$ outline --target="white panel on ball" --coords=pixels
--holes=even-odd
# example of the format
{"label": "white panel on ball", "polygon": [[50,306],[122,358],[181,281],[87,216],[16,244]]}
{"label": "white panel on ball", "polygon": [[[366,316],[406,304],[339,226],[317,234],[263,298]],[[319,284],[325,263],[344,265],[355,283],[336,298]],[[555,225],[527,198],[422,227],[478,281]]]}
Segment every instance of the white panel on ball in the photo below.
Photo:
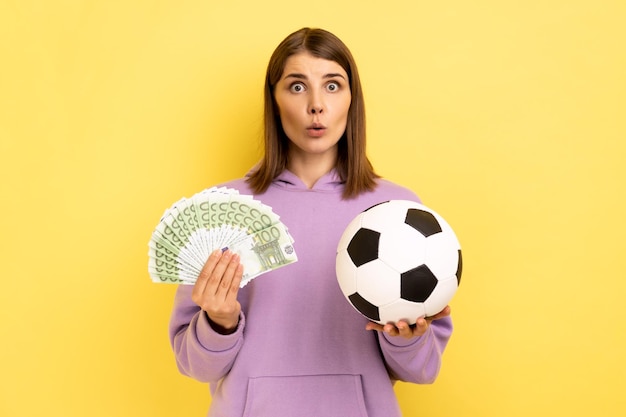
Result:
{"label": "white panel on ball", "polygon": [[439,233],[428,238],[425,249],[425,256],[428,261],[428,266],[438,278],[442,278],[456,274],[459,260],[458,248],[460,248],[456,239],[452,233]]}
{"label": "white panel on ball", "polygon": [[423,303],[416,303],[401,299],[399,299],[389,304],[379,308],[380,320],[381,323],[396,322],[400,320],[405,320],[410,324],[415,323],[417,318],[422,317],[426,315]]}
{"label": "white panel on ball", "polygon": [[407,202],[396,199],[393,204],[389,204],[389,202],[382,203],[367,210],[362,213],[363,218],[361,222],[362,227],[380,231],[381,230],[385,230],[390,227],[398,224],[398,221],[403,221],[410,204],[417,204],[419,203]]}
{"label": "white panel on ball", "polygon": [[400,297],[400,278],[399,274],[384,263],[378,260],[373,261],[363,265],[357,269],[357,292],[364,298],[371,303],[377,306],[383,305],[392,302]]}
{"label": "white panel on ball", "polygon": [[426,239],[412,228],[403,223],[395,223],[386,228],[380,228],[381,233],[379,245],[379,258],[393,269],[401,273],[425,263],[426,245]]}
{"label": "white panel on ball", "polygon": [[348,253],[344,250],[337,253],[336,268],[336,273],[339,285],[343,293],[349,295],[354,293],[357,291],[356,284],[356,273],[357,269],[350,259]]}
{"label": "white panel on ball", "polygon": [[432,316],[442,311],[448,304],[450,300],[457,290],[458,286],[457,276],[453,275],[450,277],[440,280],[430,297],[424,302],[424,308],[426,316]]}

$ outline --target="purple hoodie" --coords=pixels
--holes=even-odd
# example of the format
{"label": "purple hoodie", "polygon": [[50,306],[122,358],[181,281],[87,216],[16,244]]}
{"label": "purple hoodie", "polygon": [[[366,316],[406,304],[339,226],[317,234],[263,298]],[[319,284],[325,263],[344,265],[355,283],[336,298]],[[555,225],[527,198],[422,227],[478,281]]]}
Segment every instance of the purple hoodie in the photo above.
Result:
{"label": "purple hoodie", "polygon": [[[439,372],[442,353],[453,330],[450,317],[434,321],[425,335],[410,340],[365,330],[367,320],[352,308],[345,299],[338,285],[335,274],[336,245],[347,224],[359,213],[374,204],[392,199],[419,200],[413,192],[385,180],[379,180],[376,189],[349,200],[342,200],[343,183],[334,171],[324,176],[309,190],[294,173],[286,171],[276,178],[266,193],[254,197],[272,207],[294,238],[298,261],[256,278],[239,291],[238,298],[243,307],[236,333],[224,336],[212,330],[205,316],[191,299],[192,286],[179,285],[170,324],[170,337],[179,369],[184,374],[210,385],[212,401],[208,416],[218,417],[396,417],[401,415],[393,389],[394,380],[418,383],[432,383]],[[224,184],[245,194],[252,194],[244,180],[240,179]]]}

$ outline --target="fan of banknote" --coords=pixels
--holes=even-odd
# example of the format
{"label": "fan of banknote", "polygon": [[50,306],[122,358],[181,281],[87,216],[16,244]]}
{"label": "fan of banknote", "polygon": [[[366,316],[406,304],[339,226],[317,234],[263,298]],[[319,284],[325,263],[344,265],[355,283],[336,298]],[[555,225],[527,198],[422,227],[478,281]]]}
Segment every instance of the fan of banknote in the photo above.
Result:
{"label": "fan of banknote", "polygon": [[148,271],[154,283],[194,284],[210,253],[218,249],[224,250],[228,249],[240,255],[244,270],[242,287],[256,277],[262,274],[297,261],[292,239],[286,227],[270,207],[248,195],[240,194],[237,190],[222,187],[203,190],[189,198],[182,198],[165,211],[149,242],[149,260]]}

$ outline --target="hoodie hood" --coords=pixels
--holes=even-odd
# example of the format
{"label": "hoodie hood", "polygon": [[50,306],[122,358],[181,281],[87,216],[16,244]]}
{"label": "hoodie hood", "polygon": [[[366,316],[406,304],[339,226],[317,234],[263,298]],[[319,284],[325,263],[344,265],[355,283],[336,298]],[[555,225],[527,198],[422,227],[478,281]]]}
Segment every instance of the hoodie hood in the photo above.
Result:
{"label": "hoodie hood", "polygon": [[[318,180],[311,189],[308,189],[302,180],[295,174],[286,169],[273,180],[272,185],[289,190],[298,191],[314,191],[333,192],[337,191],[342,192],[344,183],[335,169],[333,169]],[[245,175],[249,176],[254,169],[254,168]]]}

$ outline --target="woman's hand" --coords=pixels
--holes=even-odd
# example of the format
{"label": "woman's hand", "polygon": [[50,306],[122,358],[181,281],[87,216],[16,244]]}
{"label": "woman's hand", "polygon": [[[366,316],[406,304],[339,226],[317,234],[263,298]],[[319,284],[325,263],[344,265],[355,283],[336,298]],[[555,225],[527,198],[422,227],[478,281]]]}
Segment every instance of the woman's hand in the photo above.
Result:
{"label": "woman's hand", "polygon": [[240,262],[240,257],[229,250],[224,251],[216,250],[209,257],[198,277],[192,292],[192,300],[206,313],[213,328],[219,333],[226,334],[234,332],[238,325],[241,306],[237,299],[237,296],[243,273],[243,266]]}
{"label": "woman's hand", "polygon": [[415,325],[409,325],[407,321],[401,320],[396,323],[388,323],[383,325],[373,322],[369,322],[366,326],[366,330],[372,330],[384,332],[392,336],[400,336],[408,339],[424,335],[428,329],[432,321],[446,317],[450,315],[451,311],[450,307],[446,306],[443,310],[434,316],[423,318],[418,318]]}

